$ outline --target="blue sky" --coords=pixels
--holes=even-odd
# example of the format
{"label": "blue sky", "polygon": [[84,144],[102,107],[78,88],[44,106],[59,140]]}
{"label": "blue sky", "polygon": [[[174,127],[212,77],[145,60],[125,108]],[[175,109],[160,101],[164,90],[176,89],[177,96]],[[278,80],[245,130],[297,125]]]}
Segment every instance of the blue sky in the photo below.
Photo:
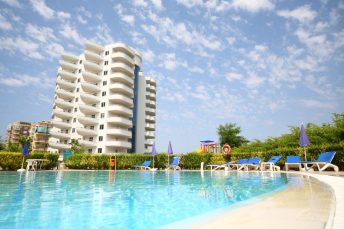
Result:
{"label": "blue sky", "polygon": [[344,25],[343,20],[344,2],[327,0],[311,1],[259,0],[255,1],[245,0],[215,1],[189,0],[163,1],[157,0],[109,1],[36,1],[0,0],[0,130],[3,140],[7,124],[14,121],[50,120],[58,62],[63,51],[79,54],[83,52],[84,40],[90,40],[103,44],[120,41],[128,44],[143,53],[143,72],[157,79],[157,120],[156,143],[158,151],[166,151],[170,139],[175,151],[184,152],[196,150],[200,140],[209,139],[218,140],[216,130],[218,125],[230,122],[237,123],[242,129],[242,134],[249,139],[263,139],[289,132],[288,125],[298,126],[302,122],[322,123],[331,121],[331,113],[342,113],[344,105]]}

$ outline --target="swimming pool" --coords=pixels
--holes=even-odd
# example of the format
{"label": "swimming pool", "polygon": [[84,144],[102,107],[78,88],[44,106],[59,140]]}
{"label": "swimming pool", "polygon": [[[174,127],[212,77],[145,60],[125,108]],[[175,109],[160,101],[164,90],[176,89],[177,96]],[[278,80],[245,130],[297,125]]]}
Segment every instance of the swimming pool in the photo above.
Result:
{"label": "swimming pool", "polygon": [[28,172],[24,173],[10,172],[0,172],[0,228],[135,228],[158,228],[171,223],[218,209],[274,191],[282,189],[294,182],[284,174],[278,173],[214,172],[185,171],[177,172],[119,171],[60,171],[56,172],[48,171],[46,172]]}

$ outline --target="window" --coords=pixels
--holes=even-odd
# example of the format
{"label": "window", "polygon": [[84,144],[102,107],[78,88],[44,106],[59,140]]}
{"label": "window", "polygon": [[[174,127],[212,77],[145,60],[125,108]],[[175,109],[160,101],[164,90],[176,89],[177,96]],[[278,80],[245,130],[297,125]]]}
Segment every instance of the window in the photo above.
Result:
{"label": "window", "polygon": [[103,130],[104,128],[104,124],[101,124],[99,127],[99,129]]}
{"label": "window", "polygon": [[104,71],[103,75],[107,75],[108,73],[108,71]]}
{"label": "window", "polygon": [[107,85],[107,81],[103,81],[103,86]]}
{"label": "window", "polygon": [[93,137],[89,137],[89,141],[93,141]]}
{"label": "window", "polygon": [[76,92],[79,92],[79,88],[77,88]]}
{"label": "window", "polygon": [[76,121],[76,118],[73,118],[73,123],[77,122]]}
{"label": "window", "polygon": [[81,69],[80,68],[78,72],[81,73]]}
{"label": "window", "polygon": [[98,148],[98,153],[102,153],[102,148]]}
{"label": "window", "polygon": [[94,126],[90,126],[90,129],[93,130],[94,130]]}
{"label": "window", "polygon": [[102,93],[102,96],[106,96],[106,92],[104,90]]}
{"label": "window", "polygon": [[95,115],[91,115],[92,118],[95,118]]}
{"label": "window", "polygon": [[78,102],[78,98],[77,99],[76,97],[75,102]]}
{"label": "window", "polygon": [[105,107],[105,102],[102,102],[101,105],[101,107]]}
{"label": "window", "polygon": [[107,51],[106,50],[105,55],[109,55],[109,51]]}
{"label": "window", "polygon": [[98,140],[101,141],[103,141],[103,136],[99,136]]}
{"label": "window", "polygon": [[105,60],[104,65],[108,65],[108,61],[106,61]]}
{"label": "window", "polygon": [[78,78],[77,82],[80,82],[80,78]]}
{"label": "window", "polygon": [[79,63],[82,64],[82,60],[80,60]]}
{"label": "window", "polygon": [[64,144],[67,144],[67,140],[64,140]]}
{"label": "window", "polygon": [[75,133],[75,128],[72,128],[72,133]]}
{"label": "window", "polygon": [[74,108],[74,112],[77,112],[77,108]]}
{"label": "window", "polygon": [[105,117],[105,113],[101,113],[101,118],[104,118]]}
{"label": "window", "polygon": [[92,153],[92,149],[88,149],[88,153]]}

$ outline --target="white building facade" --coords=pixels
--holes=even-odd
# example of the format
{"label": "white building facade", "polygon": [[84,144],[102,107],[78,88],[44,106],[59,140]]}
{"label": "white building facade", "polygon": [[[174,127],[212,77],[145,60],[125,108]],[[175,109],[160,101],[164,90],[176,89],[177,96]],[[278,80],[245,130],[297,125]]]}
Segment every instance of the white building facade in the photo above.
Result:
{"label": "white building facade", "polygon": [[49,141],[50,151],[62,152],[71,148],[70,141],[75,138],[87,153],[139,153],[150,152],[155,138],[156,90],[156,81],[150,77],[145,77],[140,69],[142,60],[140,53],[122,43],[109,44],[104,47],[92,42],[85,42],[85,52],[79,56],[63,53],[57,77],[52,118],[51,137]]}

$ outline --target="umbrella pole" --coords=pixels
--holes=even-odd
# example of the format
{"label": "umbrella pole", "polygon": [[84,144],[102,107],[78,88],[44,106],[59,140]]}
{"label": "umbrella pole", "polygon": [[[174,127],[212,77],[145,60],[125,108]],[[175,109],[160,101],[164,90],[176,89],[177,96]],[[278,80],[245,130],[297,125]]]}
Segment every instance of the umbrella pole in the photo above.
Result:
{"label": "umbrella pole", "polygon": [[168,169],[169,165],[169,153],[168,155],[168,160],[166,168]]}
{"label": "umbrella pole", "polygon": [[154,154],[153,156],[153,170],[154,168]]}
{"label": "umbrella pole", "polygon": [[22,160],[21,169],[23,169],[24,160],[24,156],[23,155]]}
{"label": "umbrella pole", "polygon": [[304,148],[305,161],[307,161],[306,152],[306,147],[304,147]]}

